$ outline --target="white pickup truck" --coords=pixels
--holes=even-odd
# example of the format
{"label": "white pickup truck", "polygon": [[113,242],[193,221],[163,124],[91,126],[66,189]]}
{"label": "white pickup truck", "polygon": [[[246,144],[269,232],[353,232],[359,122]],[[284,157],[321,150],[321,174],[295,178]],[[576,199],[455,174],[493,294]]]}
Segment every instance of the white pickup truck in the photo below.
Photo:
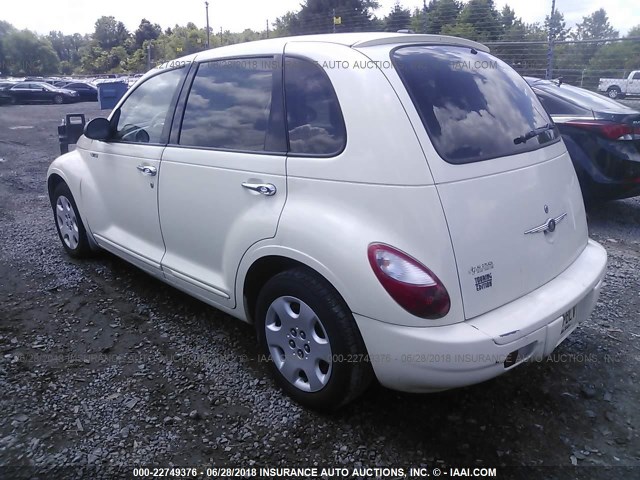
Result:
{"label": "white pickup truck", "polygon": [[640,70],[634,70],[629,75],[627,79],[600,78],[599,83],[598,90],[613,99],[631,95],[640,95]]}

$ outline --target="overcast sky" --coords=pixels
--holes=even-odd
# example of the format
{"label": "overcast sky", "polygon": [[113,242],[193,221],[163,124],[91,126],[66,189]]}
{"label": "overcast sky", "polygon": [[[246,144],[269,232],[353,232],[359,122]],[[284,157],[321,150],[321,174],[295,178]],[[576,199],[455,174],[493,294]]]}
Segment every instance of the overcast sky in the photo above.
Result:
{"label": "overcast sky", "polygon": [[[2,0],[3,5],[0,9],[0,20],[4,20],[21,29],[27,28],[43,34],[53,30],[59,30],[67,34],[78,32],[83,34],[92,32],[96,19],[103,15],[112,15],[125,24],[129,30],[135,30],[143,17],[165,28],[177,24],[183,25],[190,21],[201,27],[205,26],[205,13],[204,0],[181,0],[177,2],[152,0],[40,0],[16,1]],[[288,11],[299,10],[300,0],[235,0],[229,1],[209,0],[210,25],[215,33],[221,28],[236,32],[248,28],[264,30],[267,19],[271,22]],[[556,0],[556,7],[565,14],[568,25],[572,26],[588,14],[602,7],[606,9],[613,26],[623,34],[636,25],[640,24],[640,11],[637,0]],[[508,3],[526,23],[542,21],[551,8],[551,0],[495,0],[499,9]],[[379,0],[381,7],[375,14],[384,17],[392,7],[396,0]],[[422,0],[402,0],[401,5],[411,8],[422,7]]]}

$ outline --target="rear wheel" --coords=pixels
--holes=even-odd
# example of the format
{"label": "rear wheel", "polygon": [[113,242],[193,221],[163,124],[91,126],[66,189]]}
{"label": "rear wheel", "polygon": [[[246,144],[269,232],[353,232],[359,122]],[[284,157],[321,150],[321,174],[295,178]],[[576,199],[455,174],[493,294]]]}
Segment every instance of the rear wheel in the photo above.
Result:
{"label": "rear wheel", "polygon": [[621,91],[619,87],[610,87],[607,91],[608,96],[612,99],[616,99],[620,97],[621,95]]}
{"label": "rear wheel", "polygon": [[55,95],[53,98],[53,102],[56,104],[62,104],[64,101],[64,99],[62,95]]}
{"label": "rear wheel", "polygon": [[353,400],[365,390],[372,378],[372,370],[366,354],[366,348],[354,319],[343,299],[327,281],[303,267],[281,272],[268,281],[259,294],[256,312],[256,329],[261,348],[269,360],[271,370],[278,384],[298,403],[317,410],[334,410]]}
{"label": "rear wheel", "polygon": [[90,256],[91,252],[87,235],[78,211],[76,204],[69,188],[65,183],[60,183],[55,189],[51,199],[57,231],[60,239],[64,248],[69,255],[75,258],[82,258]]}

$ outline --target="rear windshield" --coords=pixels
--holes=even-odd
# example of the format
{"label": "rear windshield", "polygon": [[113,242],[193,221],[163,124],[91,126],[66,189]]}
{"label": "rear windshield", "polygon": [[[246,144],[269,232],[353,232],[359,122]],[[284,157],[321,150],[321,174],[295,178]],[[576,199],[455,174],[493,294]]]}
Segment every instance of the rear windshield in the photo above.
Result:
{"label": "rear windshield", "polygon": [[[391,58],[406,88],[439,155],[450,164],[465,164],[535,150],[559,139],[559,134],[556,128],[543,131],[542,127],[553,124],[534,93],[523,79],[505,63],[490,55],[467,47],[423,46],[400,47],[392,52]],[[523,141],[523,137],[538,129],[542,132]]]}
{"label": "rear windshield", "polygon": [[550,82],[541,81],[533,84],[536,88],[557,96],[561,97],[574,103],[592,110],[601,112],[622,113],[636,113],[633,109],[601,95],[581,88],[565,84],[558,86]]}

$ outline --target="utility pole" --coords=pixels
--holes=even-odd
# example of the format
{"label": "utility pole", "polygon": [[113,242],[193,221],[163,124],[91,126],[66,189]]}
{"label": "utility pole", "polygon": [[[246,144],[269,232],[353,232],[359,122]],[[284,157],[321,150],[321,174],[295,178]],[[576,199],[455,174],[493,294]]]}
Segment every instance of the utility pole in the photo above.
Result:
{"label": "utility pole", "polygon": [[206,21],[207,37],[207,41],[206,46],[208,50],[210,47],[210,36],[209,17],[209,11],[208,13],[209,2],[205,0],[206,16]]}
{"label": "utility pole", "polygon": [[147,46],[147,64],[148,70],[151,70],[151,43],[150,40]]}
{"label": "utility pole", "polygon": [[547,64],[546,79],[550,81],[553,77],[554,48],[555,36],[554,20],[555,6],[555,0],[552,1],[551,15],[549,19],[549,40],[547,58]]}
{"label": "utility pole", "polygon": [[266,23],[266,38],[269,38],[269,21],[267,18]]}
{"label": "utility pole", "polygon": [[333,29],[333,33],[336,33],[336,23],[335,8],[333,8],[332,13],[332,19]]}
{"label": "utility pole", "polygon": [[223,39],[223,28],[221,25],[220,30],[220,43],[222,47]]}

